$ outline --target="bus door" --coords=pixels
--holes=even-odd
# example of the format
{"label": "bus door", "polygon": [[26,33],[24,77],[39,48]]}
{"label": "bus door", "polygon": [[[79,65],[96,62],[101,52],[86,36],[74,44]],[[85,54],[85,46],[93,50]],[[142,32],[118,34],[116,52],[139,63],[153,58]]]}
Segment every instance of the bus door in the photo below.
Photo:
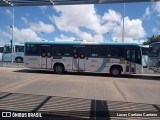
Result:
{"label": "bus door", "polygon": [[44,69],[52,69],[52,64],[51,51],[51,45],[41,45],[41,68]]}
{"label": "bus door", "polygon": [[131,49],[127,48],[129,49],[125,49],[125,54],[126,52],[125,57],[127,62],[126,63],[126,73],[128,74],[132,74],[136,73],[136,63],[135,65],[136,61],[136,50],[135,49]]}
{"label": "bus door", "polygon": [[78,47],[73,47],[73,60],[72,64],[73,70],[84,71],[85,69],[85,47],[83,46],[76,46]]}

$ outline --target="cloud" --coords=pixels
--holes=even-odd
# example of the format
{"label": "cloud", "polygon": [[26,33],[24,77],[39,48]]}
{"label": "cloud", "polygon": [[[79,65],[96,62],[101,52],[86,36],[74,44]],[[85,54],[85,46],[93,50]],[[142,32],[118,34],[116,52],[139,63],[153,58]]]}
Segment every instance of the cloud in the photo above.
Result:
{"label": "cloud", "polygon": [[62,34],[58,37],[55,37],[55,41],[73,41],[77,39],[74,37],[69,37]]}
{"label": "cloud", "polygon": [[[75,6],[70,5],[68,6],[56,6],[53,8],[57,11],[56,12],[60,14],[60,16],[52,16],[53,21],[54,21],[57,26],[59,30],[67,32],[77,33],[77,35],[80,31],[80,28],[83,27],[84,27],[96,33],[101,33],[102,29],[101,22],[101,20],[99,16],[96,12],[94,5],[73,5]],[[51,20],[51,17],[50,18]]]}
{"label": "cloud", "polygon": [[[144,28],[142,26],[142,21],[139,19],[134,19],[130,20],[129,17],[125,17],[124,20],[124,25],[125,23],[124,30],[124,34],[125,42],[133,42],[135,39],[135,41],[139,39],[144,37],[146,34]],[[117,40],[116,39],[119,41],[123,40],[122,39],[122,27],[123,29],[122,24],[123,26],[122,21],[119,26],[118,26],[113,29],[113,32],[112,36],[113,40]]]}
{"label": "cloud", "polygon": [[105,12],[103,18],[102,16],[102,20],[105,20],[109,22],[111,21],[112,22],[121,22],[122,17],[121,14],[113,10],[109,9],[108,12]]}
{"label": "cloud", "polygon": [[7,8],[5,12],[7,16],[8,15],[11,19],[12,17],[12,12],[8,9]]}
{"label": "cloud", "polygon": [[41,32],[48,34],[52,33],[53,31],[54,33],[54,26],[50,24],[45,24],[44,22],[40,21],[37,23],[31,23],[30,25],[30,29],[34,30],[34,31],[42,33]]}
{"label": "cloud", "polygon": [[40,39],[34,30],[33,32],[33,30],[29,28],[25,28],[19,29],[16,27],[14,29],[14,42],[22,43],[29,40],[36,41],[40,41],[41,39],[41,37]]}
{"label": "cloud", "polygon": [[21,17],[21,20],[26,24],[28,24],[28,19],[24,17]]}
{"label": "cloud", "polygon": [[158,27],[153,26],[152,28],[152,32],[158,34],[160,34],[160,29],[156,28]]}
{"label": "cloud", "polygon": [[4,45],[5,43],[5,41],[1,39],[0,40],[0,45]]}
{"label": "cloud", "polygon": [[49,8],[46,6],[41,6],[39,7],[43,14],[45,13],[45,11]]}
{"label": "cloud", "polygon": [[55,38],[55,41],[70,41],[79,40],[83,40],[85,42],[101,42],[105,41],[104,37],[101,35],[96,34],[96,35],[93,36],[89,33],[85,32],[81,32],[78,38],[73,37],[69,37],[62,34],[58,37]]}
{"label": "cloud", "polygon": [[[78,5],[74,6],[57,6],[52,8],[60,15],[56,16],[54,15],[49,17],[49,18],[57,27],[61,32],[72,33],[73,33],[81,39],[84,39],[88,41],[108,41],[104,38],[103,34],[110,33],[113,39],[122,39],[122,28],[123,24],[122,19],[122,15],[114,10],[110,9],[103,14],[105,15],[102,16],[98,14],[97,13],[95,8],[94,5]],[[131,42],[135,40],[138,40],[142,38],[146,35],[145,31],[142,25],[142,20],[138,19],[130,19],[127,15],[125,18],[125,37],[124,35],[126,42]]]}
{"label": "cloud", "polygon": [[156,2],[156,3],[152,5],[152,8],[157,12],[157,16],[160,17],[160,2]]}
{"label": "cloud", "polygon": [[143,16],[142,15],[142,19],[149,19],[151,14],[151,10],[150,7],[147,7]]}
{"label": "cloud", "polygon": [[106,41],[104,37],[102,36],[104,35],[98,34],[92,35],[92,34],[85,32],[81,32],[79,35],[80,39],[84,40],[88,42],[102,42]]}
{"label": "cloud", "polygon": [[12,37],[10,33],[11,32],[7,32],[1,29],[0,30],[0,44],[3,44],[7,42],[7,43],[10,42],[10,41]]}
{"label": "cloud", "polygon": [[4,37],[8,39],[11,39],[11,35],[7,32],[4,31],[0,29],[0,33],[1,39],[3,37],[4,39]]}

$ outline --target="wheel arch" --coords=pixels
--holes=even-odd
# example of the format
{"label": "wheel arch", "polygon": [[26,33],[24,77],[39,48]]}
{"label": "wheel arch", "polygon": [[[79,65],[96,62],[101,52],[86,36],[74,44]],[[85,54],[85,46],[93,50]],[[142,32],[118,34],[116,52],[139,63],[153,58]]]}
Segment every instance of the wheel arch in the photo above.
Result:
{"label": "wheel arch", "polygon": [[60,62],[56,62],[55,64],[54,62],[53,69],[54,69],[56,65],[62,65],[64,68],[65,71],[65,67],[64,63]]}
{"label": "wheel arch", "polygon": [[122,66],[118,64],[113,64],[110,68],[109,72],[111,72],[111,70],[115,67],[119,68],[121,71],[122,73],[124,71]]}
{"label": "wheel arch", "polygon": [[16,61],[18,58],[22,59],[22,63],[24,60],[25,59],[21,56],[16,56],[15,59],[16,63],[18,61]]}

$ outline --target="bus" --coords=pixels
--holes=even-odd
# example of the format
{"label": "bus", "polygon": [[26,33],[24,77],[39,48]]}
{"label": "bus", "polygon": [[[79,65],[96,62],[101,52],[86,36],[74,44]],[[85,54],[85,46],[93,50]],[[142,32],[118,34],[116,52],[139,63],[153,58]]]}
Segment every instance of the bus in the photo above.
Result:
{"label": "bus", "polygon": [[102,73],[109,73],[114,76],[118,76],[122,74],[135,74],[142,73],[143,66],[142,65],[142,54],[140,45],[136,43],[95,43],[77,42],[73,41],[75,42],[25,42],[25,53],[24,60],[25,66],[29,68],[54,70],[56,74],[57,73],[60,74],[64,72],[65,71],[76,71]]}
{"label": "bus", "polygon": [[154,71],[155,72],[160,72],[160,42],[156,42],[149,45],[148,62],[148,68]]}
{"label": "bus", "polygon": [[3,50],[4,46],[0,45],[0,61],[2,61],[3,55]]}
{"label": "bus", "polygon": [[[13,61],[18,63],[22,63],[24,58],[23,59],[24,55],[24,44],[15,43],[14,45],[13,43]],[[6,44],[4,45],[3,60],[4,62],[8,62],[12,61],[12,53],[11,44]]]}
{"label": "bus", "polygon": [[142,62],[143,68],[147,68],[148,60],[148,55],[149,45],[143,45],[141,46],[142,52]]}

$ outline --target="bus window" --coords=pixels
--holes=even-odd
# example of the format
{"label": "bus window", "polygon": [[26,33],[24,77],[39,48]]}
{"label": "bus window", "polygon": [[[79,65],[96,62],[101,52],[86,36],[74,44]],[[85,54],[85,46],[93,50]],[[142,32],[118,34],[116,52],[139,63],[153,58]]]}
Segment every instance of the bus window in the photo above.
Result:
{"label": "bus window", "polygon": [[107,55],[108,58],[123,58],[123,48],[119,46],[108,46]]}
{"label": "bus window", "polygon": [[72,56],[72,53],[71,55],[72,51],[71,46],[65,46],[64,49],[64,56]]}
{"label": "bus window", "polygon": [[39,54],[39,46],[35,44],[27,44],[26,47],[26,55],[34,55],[38,56]]}
{"label": "bus window", "polygon": [[148,55],[149,48],[146,48],[142,47],[142,55]]}
{"label": "bus window", "polygon": [[127,61],[131,61],[130,58],[131,54],[131,50],[130,49],[126,49],[124,50],[125,52],[125,58]]}
{"label": "bus window", "polygon": [[3,47],[0,47],[0,53],[3,53]]}
{"label": "bus window", "polygon": [[135,50],[132,50],[132,62],[135,62],[136,56],[135,54]]}
{"label": "bus window", "polygon": [[54,49],[54,55],[57,56],[63,56],[64,54],[64,46],[56,46]]}
{"label": "bus window", "polygon": [[24,52],[24,46],[17,46],[15,47],[16,51],[17,52]]}
{"label": "bus window", "polygon": [[140,50],[136,50],[136,63],[141,64],[142,64],[141,55],[141,51]]}
{"label": "bus window", "polygon": [[105,46],[92,46],[91,58],[92,57],[106,57],[107,50]]}
{"label": "bus window", "polygon": [[12,46],[5,46],[5,53],[11,53],[12,52],[11,47]]}

